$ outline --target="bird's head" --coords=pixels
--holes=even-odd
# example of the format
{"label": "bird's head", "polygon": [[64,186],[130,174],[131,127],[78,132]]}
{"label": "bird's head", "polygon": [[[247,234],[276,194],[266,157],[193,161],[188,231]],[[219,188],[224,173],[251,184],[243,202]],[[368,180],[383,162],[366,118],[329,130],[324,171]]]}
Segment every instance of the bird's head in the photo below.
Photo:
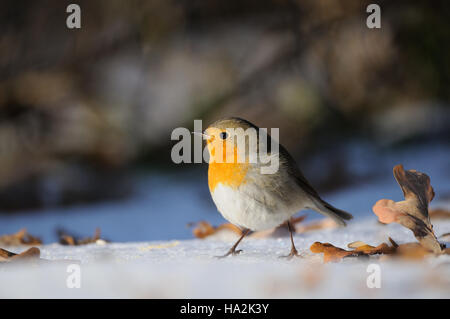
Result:
{"label": "bird's head", "polygon": [[253,157],[257,155],[259,139],[259,128],[253,124],[245,120],[238,118],[227,118],[225,119],[219,120],[210,125],[203,133],[203,135],[206,140],[210,158],[210,163],[247,163],[251,162]]}

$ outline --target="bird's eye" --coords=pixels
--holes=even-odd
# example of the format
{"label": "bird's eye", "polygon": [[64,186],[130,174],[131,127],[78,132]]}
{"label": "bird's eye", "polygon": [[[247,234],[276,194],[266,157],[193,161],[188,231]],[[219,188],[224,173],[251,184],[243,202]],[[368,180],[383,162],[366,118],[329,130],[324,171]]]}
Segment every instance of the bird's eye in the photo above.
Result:
{"label": "bird's eye", "polygon": [[228,133],[226,132],[222,132],[220,133],[220,137],[223,141],[224,140],[228,137]]}

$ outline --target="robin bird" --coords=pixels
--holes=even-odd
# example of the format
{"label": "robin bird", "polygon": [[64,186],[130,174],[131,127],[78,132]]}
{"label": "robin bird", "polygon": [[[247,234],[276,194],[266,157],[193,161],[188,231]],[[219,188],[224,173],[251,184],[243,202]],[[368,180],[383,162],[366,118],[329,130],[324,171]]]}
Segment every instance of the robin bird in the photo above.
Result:
{"label": "robin bird", "polygon": [[[241,250],[236,250],[237,246],[249,231],[258,231],[273,228],[287,222],[290,233],[291,245],[290,254],[284,257],[298,256],[293,239],[293,229],[289,218],[302,209],[312,209],[335,220],[338,224],[345,226],[345,220],[349,220],[354,216],[344,211],[336,208],[324,201],[306,179],[298,168],[296,162],[282,145],[275,141],[266,133],[264,137],[267,141],[267,153],[269,157],[278,156],[278,170],[271,174],[261,174],[261,168],[264,164],[260,161],[251,161],[252,152],[259,152],[259,147],[252,149],[248,144],[250,140],[245,139],[245,145],[238,143],[237,139],[242,137],[243,132],[250,128],[255,130],[258,144],[262,138],[258,127],[248,121],[238,118],[227,118],[211,124],[202,134],[207,143],[209,155],[208,181],[210,193],[217,208],[224,218],[242,229],[242,235],[223,257],[240,254]],[[269,147],[273,142],[277,143],[277,152]]]}

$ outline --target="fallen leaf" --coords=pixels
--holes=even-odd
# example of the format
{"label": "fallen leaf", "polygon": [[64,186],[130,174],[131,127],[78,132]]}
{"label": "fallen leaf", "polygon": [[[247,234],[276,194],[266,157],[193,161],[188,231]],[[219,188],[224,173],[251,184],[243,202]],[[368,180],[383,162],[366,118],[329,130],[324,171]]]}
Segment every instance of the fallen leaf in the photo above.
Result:
{"label": "fallen leaf", "polygon": [[311,252],[316,253],[323,253],[324,255],[324,263],[332,262],[334,261],[338,261],[345,257],[352,256],[357,256],[362,254],[361,252],[349,251],[336,247],[329,243],[325,243],[315,242],[316,243],[312,244],[310,248]]}
{"label": "fallen leaf", "polygon": [[39,248],[35,247],[33,247],[19,254],[16,254],[6,250],[0,248],[0,262],[4,263],[4,262],[8,263],[18,261],[32,261],[39,260],[40,258],[40,252]]}
{"label": "fallen leaf", "polygon": [[434,196],[434,191],[430,183],[430,179],[426,174],[413,170],[405,171],[402,165],[396,165],[393,170],[394,176],[401,188],[406,200],[397,202],[387,199],[380,199],[373,207],[373,212],[377,215],[380,222],[387,224],[395,222],[400,224],[410,229],[423,247],[435,253],[442,253],[442,248],[435,235],[433,229],[428,213],[428,205]]}
{"label": "fallen leaf", "polygon": [[33,247],[19,254],[13,255],[15,256],[10,257],[10,260],[16,260],[35,259],[39,259],[40,257],[40,252],[39,248],[35,247]]}
{"label": "fallen leaf", "polygon": [[355,249],[352,251],[356,251],[361,252],[368,255],[379,254],[391,254],[395,253],[396,247],[394,246],[389,246],[388,244],[384,243],[380,244],[380,245],[375,247],[367,244],[360,241],[348,244],[348,247]]}
{"label": "fallen leaf", "polygon": [[242,230],[238,227],[230,223],[226,223],[221,225],[217,227],[212,226],[211,224],[205,221],[199,221],[193,231],[193,235],[198,238],[205,238],[216,233],[221,230],[229,230],[235,233],[240,236],[242,235]]}
{"label": "fallen leaf", "polygon": [[[227,223],[222,224],[217,227],[212,226],[211,224],[205,221],[198,222],[193,230],[193,235],[198,238],[205,238],[221,231],[230,231],[238,236],[242,236],[242,231],[239,227],[234,225],[235,224]],[[248,236],[256,238],[263,238],[270,237],[276,234],[277,238],[281,234],[289,235],[288,227],[286,222],[275,228],[264,231],[253,232]],[[290,221],[294,228],[306,218],[306,215],[295,217],[291,217]],[[192,223],[187,225],[192,227]]]}
{"label": "fallen leaf", "polygon": [[[395,249],[393,254],[389,254],[383,257],[391,257],[404,259],[411,260],[419,260],[423,259],[428,256],[435,256],[430,250],[428,250],[418,243],[413,243],[397,244],[393,239],[389,237],[389,240]],[[443,250],[442,254],[449,254],[450,252],[448,248]]]}
{"label": "fallen leaf", "polygon": [[10,246],[31,245],[38,245],[42,244],[42,242],[39,238],[35,237],[28,233],[26,229],[25,228],[20,230],[16,233],[15,234],[7,235],[0,236],[0,245],[3,246]]}
{"label": "fallen leaf", "polygon": [[225,229],[231,230],[232,231],[240,236],[242,235],[242,230],[238,227],[233,224],[229,223],[225,223],[217,227],[216,230],[217,231]]}
{"label": "fallen leaf", "polygon": [[[289,228],[288,227],[287,222],[285,222],[278,226],[278,227],[262,231],[257,231],[250,234],[249,237],[256,238],[264,238],[273,237],[278,238],[283,237],[290,236]],[[292,226],[294,230],[294,232],[297,232],[298,224],[302,223],[306,218],[307,214],[296,217],[291,217],[290,221]]]}
{"label": "fallen leaf", "polygon": [[66,264],[81,263],[77,260],[69,260],[65,259],[61,260],[48,260],[40,258],[40,249],[36,247],[32,247],[18,254],[8,251],[4,249],[0,248],[0,265],[9,265],[14,264],[19,262],[21,263],[23,262],[30,263],[33,265],[37,265],[50,263],[59,263]]}
{"label": "fallen leaf", "polygon": [[89,244],[92,243],[97,243],[104,244],[106,241],[100,238],[101,234],[101,229],[97,228],[93,237],[79,238],[73,235],[69,234],[65,231],[61,229],[60,228],[57,232],[59,239],[59,243],[62,245],[76,246]]}
{"label": "fallen leaf", "polygon": [[421,260],[425,258],[426,256],[431,255],[431,252],[420,244],[418,243],[407,243],[405,244],[401,244],[397,249],[397,256],[395,257],[399,257],[404,259],[415,260]]}
{"label": "fallen leaf", "polygon": [[16,254],[0,248],[0,260],[2,259],[6,259],[11,257],[15,255],[16,255]]}
{"label": "fallen leaf", "polygon": [[396,248],[400,246],[390,237],[388,237],[389,240],[393,247],[395,247]]}
{"label": "fallen leaf", "polygon": [[196,227],[193,230],[193,235],[198,238],[204,238],[211,235],[215,233],[216,230],[215,229],[211,224],[205,221],[201,221],[199,222],[198,222]]}
{"label": "fallen leaf", "polygon": [[315,242],[310,248],[311,252],[316,253],[324,253],[324,264],[332,261],[338,261],[346,257],[359,257],[363,256],[366,257],[377,254],[388,255],[396,253],[396,245],[390,246],[385,243],[383,243],[377,246],[372,246],[365,243],[361,241],[356,241],[348,244],[348,248],[350,248],[353,250],[347,250],[337,247],[336,247],[329,243],[325,243]]}
{"label": "fallen leaf", "polygon": [[326,218],[316,222],[314,222],[304,225],[303,224],[295,226],[295,229],[296,233],[303,233],[315,230],[328,229],[333,229],[338,227],[338,225],[335,221],[330,218]]}
{"label": "fallen leaf", "polygon": [[450,241],[450,233],[446,233],[444,234],[443,234],[440,236],[438,237],[443,241]]}
{"label": "fallen leaf", "polygon": [[434,220],[443,219],[450,219],[450,211],[445,209],[439,208],[428,211],[430,212],[429,213],[429,217]]}

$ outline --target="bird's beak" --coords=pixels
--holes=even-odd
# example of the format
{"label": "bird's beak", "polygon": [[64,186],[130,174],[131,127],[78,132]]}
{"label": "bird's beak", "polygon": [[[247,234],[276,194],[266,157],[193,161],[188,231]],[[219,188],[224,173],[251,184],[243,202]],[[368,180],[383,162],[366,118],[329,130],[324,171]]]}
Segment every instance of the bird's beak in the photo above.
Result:
{"label": "bird's beak", "polygon": [[204,139],[209,140],[212,136],[206,134],[201,132],[193,132],[191,133],[195,135],[202,136],[203,138]]}

